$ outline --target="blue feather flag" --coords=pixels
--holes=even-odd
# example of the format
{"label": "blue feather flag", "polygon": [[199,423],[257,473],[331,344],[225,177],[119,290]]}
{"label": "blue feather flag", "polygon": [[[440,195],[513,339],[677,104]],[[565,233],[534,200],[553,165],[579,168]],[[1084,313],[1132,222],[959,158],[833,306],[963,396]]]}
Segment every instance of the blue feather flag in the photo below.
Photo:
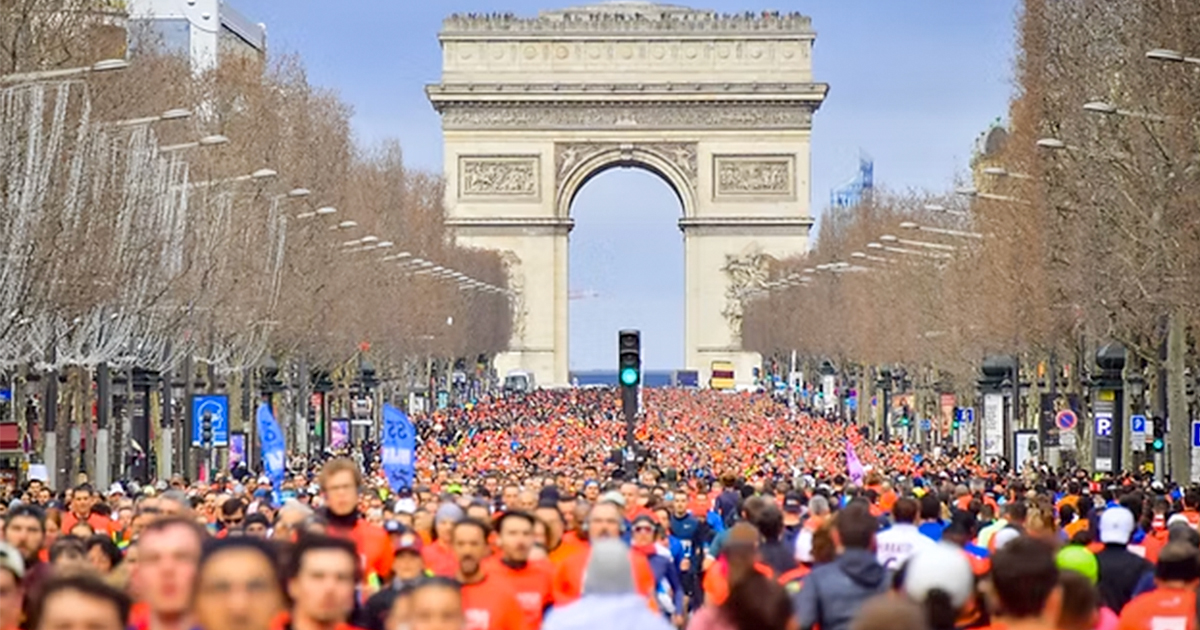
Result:
{"label": "blue feather flag", "polygon": [[264,472],[271,481],[273,490],[273,502],[277,505],[282,504],[280,491],[286,472],[286,447],[283,433],[269,406],[261,403],[257,411],[257,425],[261,455],[263,460]]}
{"label": "blue feather flag", "polygon": [[415,472],[416,431],[414,425],[403,411],[389,404],[384,404],[383,412],[382,466],[392,491],[398,491],[402,489],[412,489]]}

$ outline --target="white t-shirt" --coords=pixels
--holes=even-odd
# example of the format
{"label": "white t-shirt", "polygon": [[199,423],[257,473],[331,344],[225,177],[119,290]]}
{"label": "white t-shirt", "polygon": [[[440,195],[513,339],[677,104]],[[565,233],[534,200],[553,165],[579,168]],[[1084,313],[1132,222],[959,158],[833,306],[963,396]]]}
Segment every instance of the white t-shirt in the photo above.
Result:
{"label": "white t-shirt", "polygon": [[937,543],[928,537],[922,534],[916,526],[911,524],[898,524],[876,534],[877,561],[886,568],[896,570],[913,554],[924,549],[934,547]]}

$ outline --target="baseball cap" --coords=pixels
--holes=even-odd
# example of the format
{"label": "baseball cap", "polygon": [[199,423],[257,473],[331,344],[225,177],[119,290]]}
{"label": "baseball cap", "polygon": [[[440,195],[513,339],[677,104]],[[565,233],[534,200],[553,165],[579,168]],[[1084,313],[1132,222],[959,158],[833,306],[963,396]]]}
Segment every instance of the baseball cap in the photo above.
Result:
{"label": "baseball cap", "polygon": [[396,520],[386,520],[383,526],[386,532],[390,534],[397,534],[405,532],[407,529],[403,524]]}
{"label": "baseball cap", "polygon": [[423,543],[419,535],[410,531],[402,534],[396,539],[394,546],[394,555],[406,552],[421,554]]}
{"label": "baseball cap", "polygon": [[1105,510],[1101,515],[1099,522],[1099,540],[1106,544],[1128,544],[1135,527],[1133,514],[1125,507],[1114,507]]}
{"label": "baseball cap", "polygon": [[626,502],[624,496],[619,491],[610,491],[602,495],[599,502],[604,503],[612,503],[617,505],[622,508],[626,508]]}
{"label": "baseball cap", "polygon": [[974,576],[970,563],[962,550],[947,543],[940,542],[935,545],[914,554],[907,562],[904,572],[903,590],[914,601],[923,603],[934,590],[944,591],[949,597],[954,608],[961,608],[971,596],[974,583]]}
{"label": "baseball cap", "polygon": [[783,503],[783,510],[785,513],[798,514],[802,511],[802,498],[798,493],[790,492],[785,495]]}
{"label": "baseball cap", "polygon": [[14,547],[7,543],[0,542],[0,569],[5,569],[13,573],[19,582],[24,579],[25,571],[25,567],[23,559],[19,551]]}

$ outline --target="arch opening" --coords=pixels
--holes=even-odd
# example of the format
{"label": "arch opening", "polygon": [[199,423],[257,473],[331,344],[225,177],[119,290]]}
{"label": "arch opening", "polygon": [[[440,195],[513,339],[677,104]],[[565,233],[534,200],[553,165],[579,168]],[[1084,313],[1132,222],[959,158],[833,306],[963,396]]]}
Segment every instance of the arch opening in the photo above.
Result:
{"label": "arch opening", "polygon": [[694,147],[690,155],[680,145],[660,148],[624,145],[613,145],[608,147],[592,148],[585,147],[583,155],[567,153],[559,156],[559,185],[556,196],[558,217],[569,218],[576,198],[586,184],[600,175],[613,169],[635,169],[653,174],[668,186],[676,196],[683,218],[694,216],[696,179],[698,174]]}
{"label": "arch opening", "polygon": [[613,161],[588,172],[564,209],[576,222],[569,239],[568,266],[568,314],[569,364],[573,382],[581,384],[615,384],[617,359],[616,344],[617,330],[632,328],[642,331],[643,369],[647,385],[654,385],[672,370],[682,368],[685,360],[685,265],[683,236],[677,225],[678,218],[686,213],[685,197],[668,176],[642,163]]}

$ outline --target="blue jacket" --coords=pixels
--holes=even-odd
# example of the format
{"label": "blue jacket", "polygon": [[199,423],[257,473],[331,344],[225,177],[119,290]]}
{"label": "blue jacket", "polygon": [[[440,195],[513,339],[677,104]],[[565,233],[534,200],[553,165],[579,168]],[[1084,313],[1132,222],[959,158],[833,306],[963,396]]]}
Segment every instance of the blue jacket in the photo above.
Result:
{"label": "blue jacket", "polygon": [[[684,593],[679,572],[672,559],[660,554],[655,553],[647,556],[648,561],[654,576],[655,590],[656,596],[661,593],[666,593],[669,589],[669,601],[673,602],[673,613],[684,613]],[[659,606],[665,611],[666,606]]]}

